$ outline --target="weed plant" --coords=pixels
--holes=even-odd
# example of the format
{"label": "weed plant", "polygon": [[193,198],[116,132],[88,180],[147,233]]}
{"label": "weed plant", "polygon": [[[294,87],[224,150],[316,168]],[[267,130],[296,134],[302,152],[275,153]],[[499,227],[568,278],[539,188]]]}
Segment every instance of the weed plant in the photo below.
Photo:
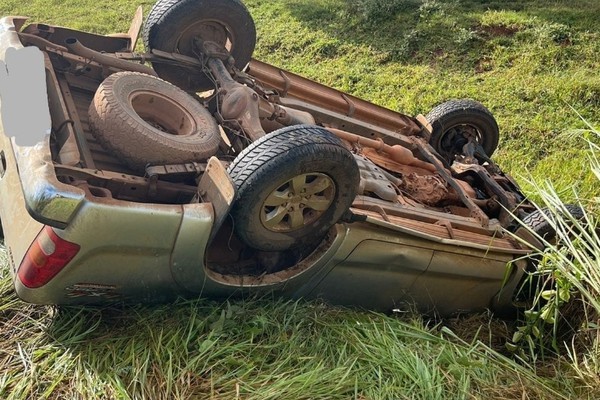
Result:
{"label": "weed plant", "polygon": [[[550,351],[553,357],[566,354],[570,365],[581,384],[589,388],[596,388],[599,380],[600,364],[599,358],[600,340],[600,251],[600,239],[598,225],[597,198],[587,201],[579,201],[578,206],[581,212],[573,213],[573,206],[566,206],[552,185],[547,183],[534,185],[542,201],[540,205],[545,212],[539,214],[550,228],[550,234],[542,235],[537,230],[531,230],[541,243],[542,250],[531,258],[532,270],[522,289],[531,294],[531,302],[523,317],[523,322],[517,329],[507,346],[525,360],[533,361]],[[590,141],[590,167],[596,178],[600,180],[599,146]],[[590,127],[590,133],[595,136],[600,135],[598,131]]]}

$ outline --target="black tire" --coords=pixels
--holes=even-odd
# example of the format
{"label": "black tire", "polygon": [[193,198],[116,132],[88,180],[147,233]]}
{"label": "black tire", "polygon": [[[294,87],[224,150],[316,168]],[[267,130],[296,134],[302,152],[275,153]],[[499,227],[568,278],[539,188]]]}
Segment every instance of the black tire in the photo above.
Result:
{"label": "black tire", "polygon": [[[556,244],[556,231],[550,222],[551,214],[550,209],[544,208],[535,211],[529,214],[522,219],[520,228],[517,228],[516,234],[530,244],[536,251],[528,256],[528,263],[527,270],[529,273],[524,275],[517,294],[517,299],[522,300],[531,300],[545,288],[552,288],[555,284],[550,282],[545,278],[533,273],[538,270],[538,266],[542,259],[542,254],[547,247]],[[585,216],[583,209],[576,205],[565,205],[566,210],[560,210],[568,212],[569,216],[563,214],[557,218],[582,221]]]}
{"label": "black tire", "polygon": [[427,121],[431,124],[433,131],[429,141],[430,145],[447,161],[451,163],[457,154],[462,154],[462,148],[467,142],[469,136],[474,135],[488,157],[492,155],[498,146],[499,138],[499,130],[496,120],[488,109],[477,101],[469,99],[459,99],[445,102],[433,108],[426,117]]}
{"label": "black tire", "polygon": [[[551,243],[555,240],[556,232],[549,220],[550,212],[547,208],[543,208],[543,209],[535,211],[523,218],[522,224],[528,227],[540,238],[544,239],[546,242]],[[571,216],[562,216],[566,218],[572,218],[576,220],[582,220],[584,217],[584,212],[580,206],[570,204],[565,206],[566,210]]]}
{"label": "black tire", "polygon": [[[193,40],[197,37],[217,42],[227,48],[235,60],[235,65],[241,69],[250,61],[256,42],[256,32],[254,22],[246,7],[238,0],[158,0],[151,9],[143,29],[143,40],[147,50],[156,49],[172,53],[178,53],[195,58]],[[196,92],[214,88],[214,83],[198,68],[189,68],[157,63],[152,65],[160,77],[187,91]]]}
{"label": "black tire", "polygon": [[249,146],[233,161],[228,170],[238,190],[238,196],[231,213],[235,224],[235,230],[240,239],[253,248],[268,251],[280,251],[311,244],[316,240],[320,240],[350,207],[356,195],[360,177],[358,167],[353,156],[344,146],[339,139],[326,130],[316,126],[298,125],[280,129],[263,137]]}
{"label": "black tire", "polygon": [[135,170],[143,171],[146,164],[165,164],[184,163],[205,160],[216,153],[221,139],[217,124],[208,111],[195,99],[180,89],[158,78],[152,76],[134,72],[119,72],[110,76],[101,83],[89,108],[90,127],[93,134],[106,149],[117,154],[120,159]]}

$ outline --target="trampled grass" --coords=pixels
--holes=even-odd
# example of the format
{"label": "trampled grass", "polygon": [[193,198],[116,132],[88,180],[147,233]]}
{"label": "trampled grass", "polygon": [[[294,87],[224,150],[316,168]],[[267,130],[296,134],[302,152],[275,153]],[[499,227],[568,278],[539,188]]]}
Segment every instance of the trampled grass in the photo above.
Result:
{"label": "trampled grass", "polygon": [[10,399],[54,398],[213,399],[378,399],[517,398],[568,398],[576,394],[569,381],[559,382],[536,376],[531,368],[523,367],[496,353],[480,342],[463,343],[450,332],[438,327],[428,328],[419,320],[405,321],[379,314],[334,308],[314,303],[292,303],[266,299],[220,303],[205,301],[184,301],[162,306],[94,309],[90,308],[55,308],[26,305],[14,299],[9,279],[4,277],[0,294],[5,302],[0,311],[0,397]]}
{"label": "trampled grass", "polygon": [[[26,305],[15,298],[6,266],[0,270],[0,397],[10,399],[53,398],[113,398],[316,399],[320,398],[393,399],[477,398],[504,399],[598,398],[598,386],[590,377],[599,370],[597,352],[575,352],[577,370],[559,357],[550,364],[521,366],[486,347],[503,348],[503,323],[481,316],[447,322],[458,335],[418,318],[406,320],[374,313],[333,308],[313,303],[288,303],[273,299],[220,302],[197,300],[159,306],[116,308],[57,308]],[[470,97],[485,103],[498,119],[502,137],[496,160],[514,175],[552,180],[565,200],[574,199],[573,187],[585,201],[597,195],[599,185],[588,165],[588,150],[577,131],[586,127],[574,109],[594,126],[599,126],[600,80],[597,73],[600,62],[600,4],[597,0],[510,1],[488,0],[246,0],[260,33],[255,56],[388,107],[410,114],[425,113],[435,105],[453,97]],[[0,15],[28,15],[34,20],[103,33],[126,31],[131,16],[139,3],[148,11],[153,0],[78,1],[0,0]]]}

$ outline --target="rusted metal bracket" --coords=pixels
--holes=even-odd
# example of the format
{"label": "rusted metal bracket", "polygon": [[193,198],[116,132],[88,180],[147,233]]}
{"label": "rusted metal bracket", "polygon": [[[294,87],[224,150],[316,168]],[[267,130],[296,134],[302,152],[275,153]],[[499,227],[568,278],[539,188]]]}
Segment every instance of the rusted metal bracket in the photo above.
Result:
{"label": "rusted metal bracket", "polygon": [[154,165],[146,167],[145,172],[145,176],[149,178],[156,177],[157,179],[163,177],[168,179],[166,180],[182,180],[190,178],[195,178],[201,175],[206,169],[207,163],[201,163],[191,162],[193,163],[160,165]]}
{"label": "rusted metal bracket", "polygon": [[486,187],[490,189],[493,194],[497,197],[498,201],[502,206],[499,217],[500,222],[505,226],[513,219],[511,213],[516,209],[516,201],[514,197],[510,195],[493,179],[485,168],[478,164],[468,164],[454,163],[452,169],[456,174],[462,174],[466,172],[474,172],[478,177],[484,181]]}
{"label": "rusted metal bracket", "polygon": [[142,6],[138,6],[132,19],[129,29],[127,33],[120,33],[110,34],[107,36],[117,38],[126,39],[128,42],[127,50],[131,52],[135,49],[136,45],[143,22],[143,11]]}
{"label": "rusted metal bracket", "polygon": [[142,6],[138,6],[131,22],[130,27],[127,33],[127,37],[128,37],[130,41],[129,48],[130,51],[134,51],[136,46],[140,31],[143,24],[143,11]]}
{"label": "rusted metal bracket", "polygon": [[76,181],[83,181],[92,186],[108,189],[114,198],[138,201],[147,201],[149,197],[154,201],[181,204],[189,203],[196,193],[196,189],[194,186],[158,180],[158,175],[154,180],[137,176],[107,171],[73,167],[62,165],[55,165],[56,176],[63,180]]}
{"label": "rusted metal bracket", "polygon": [[426,140],[429,141],[430,138],[433,132],[433,128],[430,123],[426,118],[426,117],[421,114],[419,114],[414,118],[422,125]]}
{"label": "rusted metal bracket", "polygon": [[96,167],[85,136],[84,130],[78,115],[76,106],[67,80],[62,76],[57,75],[57,79],[59,84],[63,98],[71,120],[73,121],[72,125],[75,133],[75,140],[76,140],[80,155],[85,166],[92,169]]}
{"label": "rusted metal bracket", "polygon": [[463,203],[469,210],[471,212],[471,216],[475,218],[486,228],[489,224],[489,218],[473,200],[467,195],[465,191],[455,180],[449,171],[445,168],[440,160],[433,154],[431,146],[423,139],[418,137],[411,137],[410,139],[425,159],[435,166],[439,175],[443,178],[446,183],[454,189]]}
{"label": "rusted metal bracket", "polygon": [[213,207],[215,220],[213,224],[213,228],[210,235],[209,242],[213,240],[221,226],[227,217],[234,201],[237,193],[235,185],[226,170],[226,166],[215,157],[211,157],[208,162],[207,168],[198,185],[198,193],[203,201],[209,201]]}
{"label": "rusted metal bracket", "polygon": [[444,226],[447,229],[450,239],[455,239],[455,235],[454,230],[450,221],[446,219],[440,219],[440,220],[436,222],[436,225]]}

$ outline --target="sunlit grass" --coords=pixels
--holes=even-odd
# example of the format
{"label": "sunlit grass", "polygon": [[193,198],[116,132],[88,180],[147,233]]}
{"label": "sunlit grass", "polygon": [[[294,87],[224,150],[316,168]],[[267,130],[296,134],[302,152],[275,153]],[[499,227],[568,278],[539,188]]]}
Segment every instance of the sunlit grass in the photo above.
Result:
{"label": "sunlit grass", "polygon": [[[0,382],[0,397],[8,399],[55,398],[128,398],[173,399],[205,398],[222,399],[386,399],[509,398],[514,394],[550,398],[569,398],[575,391],[568,384],[558,388],[551,379],[537,377],[531,369],[519,365],[478,342],[464,343],[449,331],[437,327],[427,328],[417,319],[404,321],[380,314],[333,308],[313,303],[249,300],[221,303],[202,301],[183,301],[159,307],[132,307],[117,309],[62,308],[58,310],[15,302],[0,313],[1,324],[0,339],[2,378]],[[11,301],[10,283],[4,282],[3,297]]]}

